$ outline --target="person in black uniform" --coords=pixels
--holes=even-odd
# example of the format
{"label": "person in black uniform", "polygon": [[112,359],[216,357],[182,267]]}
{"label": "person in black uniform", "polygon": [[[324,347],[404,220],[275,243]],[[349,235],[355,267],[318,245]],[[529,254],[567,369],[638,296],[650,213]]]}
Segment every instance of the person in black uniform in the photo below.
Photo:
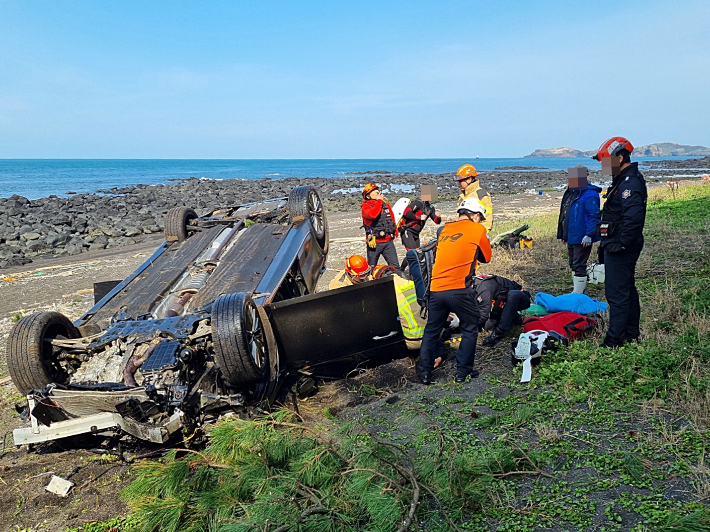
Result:
{"label": "person in black uniform", "polygon": [[423,185],[421,192],[421,198],[414,199],[406,208],[402,216],[402,222],[399,229],[403,245],[405,246],[406,250],[420,248],[420,234],[425,224],[427,219],[433,220],[437,225],[441,223],[441,218],[434,206],[430,203],[435,200],[436,187],[429,185]]}
{"label": "person in black uniform", "polygon": [[606,194],[606,201],[601,212],[599,231],[601,239],[599,255],[600,261],[605,264],[605,294],[610,310],[609,326],[602,347],[616,348],[626,343],[639,341],[640,304],[638,292],[635,283],[635,268],[644,243],[643,230],[645,222],[647,199],[646,181],[638,169],[638,163],[630,161],[630,155],[633,151],[633,145],[623,137],[613,137],[602,144],[594,158],[602,163],[603,174],[613,176],[612,184]]}
{"label": "person in black uniform", "polygon": [[479,330],[494,330],[482,343],[483,346],[494,347],[500,340],[504,338],[514,324],[521,324],[519,312],[530,307],[531,299],[529,292],[523,290],[520,284],[505,277],[487,274],[479,274],[474,279],[474,287],[476,291],[480,312],[479,323]]}

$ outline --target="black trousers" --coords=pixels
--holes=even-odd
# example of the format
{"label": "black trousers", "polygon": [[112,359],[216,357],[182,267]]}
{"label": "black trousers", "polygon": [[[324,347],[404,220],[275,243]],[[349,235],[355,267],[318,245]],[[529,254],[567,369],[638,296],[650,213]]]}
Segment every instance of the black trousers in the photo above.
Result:
{"label": "black trousers", "polygon": [[367,246],[367,260],[369,265],[374,267],[378,262],[380,256],[383,256],[388,265],[392,266],[399,269],[400,265],[393,240],[386,242],[377,242],[375,250]]}
{"label": "black trousers", "polygon": [[510,290],[508,293],[506,302],[501,312],[500,320],[497,325],[498,328],[506,332],[510,330],[519,311],[525,310],[530,307],[531,300],[530,295],[528,292],[520,290]]}
{"label": "black trousers", "polygon": [[449,313],[454,312],[460,320],[461,342],[457,354],[457,375],[466,376],[472,372],[474,366],[478,329],[479,309],[475,291],[470,288],[466,288],[437,292],[429,292],[428,317],[423,336],[419,359],[416,370],[419,375],[432,372],[436,355],[439,338],[446,323]]}
{"label": "black trousers", "polygon": [[640,331],[639,325],[640,319],[640,305],[638,292],[635,283],[635,269],[641,250],[627,250],[615,253],[604,250],[605,276],[605,295],[609,305],[610,317],[607,338],[610,342],[620,345],[629,340],[638,338]]}
{"label": "black trousers", "polygon": [[407,250],[411,249],[415,249],[420,247],[420,235],[409,229],[403,228],[401,232],[401,236],[402,242],[404,246]]}
{"label": "black trousers", "polygon": [[581,244],[568,244],[568,251],[569,265],[575,276],[580,277],[587,277],[587,264],[591,253],[592,245],[585,247]]}

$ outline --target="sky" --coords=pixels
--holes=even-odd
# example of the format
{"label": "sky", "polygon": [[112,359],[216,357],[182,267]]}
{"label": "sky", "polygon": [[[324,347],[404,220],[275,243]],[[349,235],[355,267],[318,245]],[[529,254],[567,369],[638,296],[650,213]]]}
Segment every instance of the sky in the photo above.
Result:
{"label": "sky", "polygon": [[519,157],[538,149],[564,146],[591,150],[613,135],[624,135],[636,146],[661,141],[710,146],[710,1],[653,1],[402,1],[132,1],[0,0],[0,158],[394,158]]}

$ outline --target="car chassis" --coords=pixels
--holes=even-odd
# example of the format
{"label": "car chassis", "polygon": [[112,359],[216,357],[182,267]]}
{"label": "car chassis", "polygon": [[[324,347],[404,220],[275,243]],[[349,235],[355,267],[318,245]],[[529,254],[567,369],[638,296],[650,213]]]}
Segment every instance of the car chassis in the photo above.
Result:
{"label": "car chassis", "polygon": [[[42,312],[21,318],[9,333],[8,366],[14,385],[27,394],[29,425],[13,431],[15,445],[31,444],[82,434],[114,432],[157,443],[166,443],[176,432],[190,433],[208,419],[232,410],[242,415],[271,406],[287,377],[346,360],[359,362],[382,352],[382,347],[403,346],[394,290],[384,290],[386,279],[324,293],[313,293],[324,269],[328,248],[328,225],[322,201],[313,187],[303,186],[293,189],[288,198],[278,198],[216,210],[202,216],[183,206],[167,212],[164,243],[132,274],[115,286],[74,323],[58,312]],[[351,326],[342,330],[345,318]]]}

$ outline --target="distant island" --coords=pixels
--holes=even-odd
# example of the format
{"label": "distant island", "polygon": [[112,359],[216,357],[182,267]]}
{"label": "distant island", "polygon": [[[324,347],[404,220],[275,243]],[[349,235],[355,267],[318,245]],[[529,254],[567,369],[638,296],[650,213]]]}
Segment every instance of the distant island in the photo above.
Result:
{"label": "distant island", "polygon": [[[706,156],[710,155],[710,148],[702,146],[688,145],[683,145],[675,143],[656,143],[647,145],[639,146],[634,149],[634,155],[639,156],[651,156],[655,157],[670,156]],[[537,149],[524,157],[555,157],[566,158],[591,157],[596,154],[596,150],[580,150],[564,146],[566,147],[561,147],[546,149]]]}

